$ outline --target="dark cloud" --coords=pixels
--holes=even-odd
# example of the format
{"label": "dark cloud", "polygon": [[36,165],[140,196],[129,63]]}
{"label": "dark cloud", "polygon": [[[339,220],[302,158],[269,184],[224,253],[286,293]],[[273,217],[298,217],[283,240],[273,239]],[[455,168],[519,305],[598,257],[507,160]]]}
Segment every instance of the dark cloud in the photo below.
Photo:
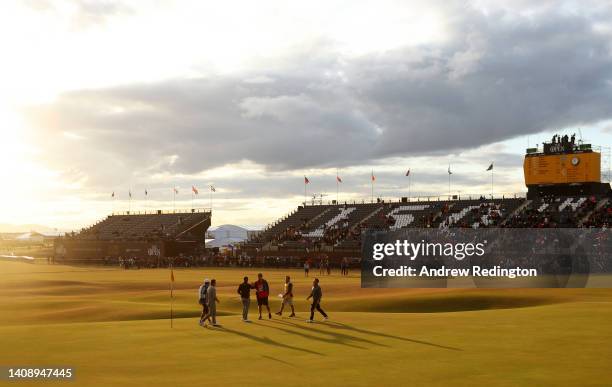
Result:
{"label": "dark cloud", "polygon": [[483,13],[470,8],[459,8],[449,25],[453,38],[442,44],[401,49],[342,60],[328,44],[295,53],[284,69],[232,77],[171,80],[152,84],[136,84],[106,89],[80,90],[64,94],[51,104],[30,108],[27,113],[46,152],[45,159],[85,171],[93,184],[127,179],[134,173],[193,173],[229,163],[250,160],[272,170],[357,165],[387,157],[444,154],[559,127],[592,124],[612,117],[612,74],[611,37],[605,28],[593,28],[612,19],[611,9],[600,5],[597,14],[559,11],[552,6],[527,17],[502,11]]}

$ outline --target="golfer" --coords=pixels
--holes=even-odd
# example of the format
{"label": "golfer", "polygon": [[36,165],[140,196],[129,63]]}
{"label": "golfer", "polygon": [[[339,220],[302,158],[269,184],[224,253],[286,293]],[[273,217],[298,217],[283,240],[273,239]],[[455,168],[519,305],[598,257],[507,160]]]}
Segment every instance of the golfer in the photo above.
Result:
{"label": "golfer", "polygon": [[210,285],[210,281],[209,279],[205,279],[203,284],[199,287],[199,303],[202,307],[202,311],[199,324],[201,325],[205,322],[204,318],[208,313],[208,306],[206,300],[207,292],[208,288]]}
{"label": "golfer", "polygon": [[[206,316],[204,316],[203,320],[212,319],[212,326],[219,326],[216,321],[216,304],[220,302],[216,295],[216,280],[212,279],[208,288],[207,292],[206,299],[208,306],[208,312]],[[206,324],[206,322],[203,323]]]}
{"label": "golfer", "polygon": [[251,322],[248,319],[248,315],[250,304],[250,290],[254,287],[248,283],[248,278],[246,275],[243,279],[243,283],[239,284],[237,291],[241,298],[243,308],[242,311],[242,322]]}
{"label": "golfer", "polygon": [[284,287],[284,292],[282,296],[282,301],[280,310],[276,314],[282,317],[282,313],[285,306],[286,305],[290,306],[292,312],[289,317],[295,317],[295,313],[293,303],[293,285],[290,279],[290,276],[286,276]]}
{"label": "golfer", "polygon": [[259,316],[259,320],[263,319],[262,318],[262,306],[265,305],[268,311],[269,320],[271,317],[271,312],[269,306],[268,300],[269,292],[269,286],[267,281],[263,277],[262,273],[258,273],[258,280],[253,284],[253,288],[256,290],[256,295],[258,306]]}
{"label": "golfer", "polygon": [[320,303],[322,296],[322,291],[319,285],[319,278],[314,278],[313,285],[311,293],[307,298],[307,300],[312,299],[310,314],[310,319],[306,321],[310,323],[314,323],[314,313],[315,309],[319,311],[323,316],[324,320],[328,320],[328,316],[323,310],[320,305]]}

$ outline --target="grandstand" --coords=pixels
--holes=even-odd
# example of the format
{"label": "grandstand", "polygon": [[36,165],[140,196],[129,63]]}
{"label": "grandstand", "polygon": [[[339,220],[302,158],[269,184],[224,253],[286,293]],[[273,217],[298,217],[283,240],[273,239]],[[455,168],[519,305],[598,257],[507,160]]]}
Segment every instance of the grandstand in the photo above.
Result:
{"label": "grandstand", "polygon": [[362,231],[370,229],[383,230],[394,230],[406,228],[445,228],[478,228],[501,227],[523,228],[564,227],[608,227],[612,225],[612,207],[609,195],[592,195],[588,196],[573,196],[545,197],[536,199],[518,198],[488,198],[408,202],[404,201],[358,204],[360,203],[348,203],[336,205],[312,205],[300,206],[291,214],[266,228],[263,232],[244,243],[241,249],[251,252],[255,251],[267,255],[284,255],[288,252],[297,253],[325,253],[330,256],[343,255],[359,256],[360,252]]}
{"label": "grandstand", "polygon": [[76,233],[71,233],[54,241],[55,261],[75,261],[92,262],[118,258],[133,259],[160,258],[190,254],[204,247],[205,234],[211,223],[211,212],[203,210],[194,210],[190,212],[170,212],[158,211],[154,213],[124,213],[114,214],[95,224]]}
{"label": "grandstand", "polygon": [[359,257],[361,253],[361,237],[365,230],[396,230],[406,228],[487,228],[494,227],[517,228],[543,228],[610,227],[612,223],[612,195],[609,182],[602,182],[601,155],[592,149],[590,144],[576,143],[574,137],[555,135],[551,141],[542,143],[542,149],[532,148],[527,149],[524,163],[525,185],[529,188],[525,197],[497,198],[482,196],[476,199],[455,197],[451,200],[410,199],[406,198],[390,202],[329,204],[309,205],[305,203],[289,215],[270,225],[261,233],[241,245],[242,253],[259,256],[289,256],[316,257],[324,255],[333,259],[344,257]]}

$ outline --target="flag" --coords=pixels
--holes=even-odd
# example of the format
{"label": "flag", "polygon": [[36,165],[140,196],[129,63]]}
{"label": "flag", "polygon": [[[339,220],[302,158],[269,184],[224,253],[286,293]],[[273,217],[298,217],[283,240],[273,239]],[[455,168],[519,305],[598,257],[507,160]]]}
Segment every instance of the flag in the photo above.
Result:
{"label": "flag", "polygon": [[171,282],[175,282],[175,278],[173,273],[173,269],[171,268],[170,278]]}
{"label": "flag", "polygon": [[372,170],[371,176],[371,180],[373,183],[376,179],[375,175],[374,175]]}
{"label": "flag", "polygon": [[337,174],[336,179],[338,183],[342,183],[342,180]]}
{"label": "flag", "polygon": [[148,192],[146,188],[144,192],[145,196],[148,196]]}
{"label": "flag", "polygon": [[493,161],[486,170],[487,171],[493,170]]}
{"label": "flag", "polygon": [[452,175],[452,172],[449,164],[448,169],[448,174],[451,175]]}
{"label": "flag", "polygon": [[410,176],[410,169],[408,169],[405,175],[405,176],[409,177],[407,176]]}
{"label": "flag", "polygon": [[129,194],[129,198],[132,198],[132,194],[130,189]]}
{"label": "flag", "polygon": [[175,187],[174,186],[173,190],[175,194],[178,194],[179,192],[177,188]]}
{"label": "flag", "polygon": [[112,191],[111,197],[114,198],[115,197],[115,193],[113,192]]}
{"label": "flag", "polygon": [[194,186],[192,184],[192,192],[197,195],[199,194],[199,193],[198,189]]}
{"label": "flag", "polygon": [[216,192],[216,188],[212,185],[210,185],[210,188],[211,192]]}
{"label": "flag", "polygon": [[309,179],[305,176],[304,177],[304,184],[308,184],[310,183]]}

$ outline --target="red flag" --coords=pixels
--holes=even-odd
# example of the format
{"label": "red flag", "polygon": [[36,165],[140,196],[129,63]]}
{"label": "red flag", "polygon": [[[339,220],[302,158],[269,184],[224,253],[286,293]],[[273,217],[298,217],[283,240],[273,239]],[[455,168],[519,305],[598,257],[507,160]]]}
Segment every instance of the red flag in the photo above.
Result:
{"label": "red flag", "polygon": [[194,186],[192,186],[192,192],[197,195],[199,194],[199,193],[198,189]]}
{"label": "red flag", "polygon": [[178,194],[179,192],[177,188],[175,187],[174,186],[173,190],[175,194]]}
{"label": "red flag", "polygon": [[310,183],[309,179],[305,176],[304,177],[304,182],[305,184],[309,184]]}
{"label": "red flag", "polygon": [[371,176],[371,180],[373,183],[376,179],[375,175],[373,174],[373,170]]}
{"label": "red flag", "polygon": [[342,183],[342,180],[337,174],[336,179],[338,183]]}
{"label": "red flag", "polygon": [[409,176],[410,174],[410,169],[408,169],[405,175],[405,176]]}

